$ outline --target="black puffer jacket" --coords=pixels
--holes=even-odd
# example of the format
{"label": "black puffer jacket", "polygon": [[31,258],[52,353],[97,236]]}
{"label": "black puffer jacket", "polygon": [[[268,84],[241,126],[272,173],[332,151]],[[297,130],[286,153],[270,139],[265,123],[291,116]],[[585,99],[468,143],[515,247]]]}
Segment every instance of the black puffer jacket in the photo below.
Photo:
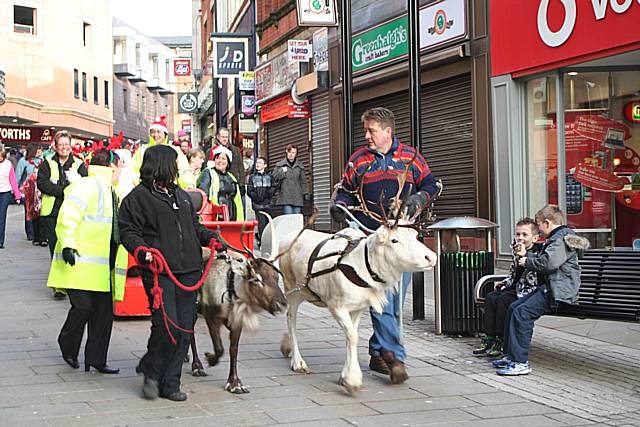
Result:
{"label": "black puffer jacket", "polygon": [[247,181],[247,192],[252,202],[254,209],[265,209],[272,205],[272,199],[277,187],[276,187],[272,176],[267,172],[257,172],[251,175],[250,175]]}
{"label": "black puffer jacket", "polygon": [[217,235],[212,231],[207,229],[199,222],[188,194],[179,188],[172,186],[169,196],[140,183],[123,199],[119,214],[120,235],[123,246],[132,254],[140,246],[144,246],[159,249],[167,261],[172,272],[178,274],[200,271],[202,267],[202,253],[201,246],[205,246]]}

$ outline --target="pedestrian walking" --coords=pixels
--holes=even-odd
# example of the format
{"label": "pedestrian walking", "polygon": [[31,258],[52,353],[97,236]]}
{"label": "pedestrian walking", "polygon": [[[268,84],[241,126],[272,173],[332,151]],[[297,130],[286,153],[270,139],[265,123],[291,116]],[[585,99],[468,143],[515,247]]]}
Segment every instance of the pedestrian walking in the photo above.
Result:
{"label": "pedestrian walking", "polygon": [[[37,169],[40,164],[43,160],[43,150],[37,143],[29,143],[27,146],[26,154],[18,161],[15,173],[19,188],[21,187]],[[38,239],[34,239],[35,233],[33,221],[27,213],[27,203],[24,203],[25,209],[25,233],[28,241],[33,241]]]}
{"label": "pedestrian walking", "polygon": [[210,202],[219,205],[226,205],[229,211],[229,218],[233,221],[244,221],[244,214],[239,182],[229,169],[233,156],[229,150],[221,146],[219,146],[214,149],[213,157],[214,161],[214,166],[203,170],[198,180],[198,187],[207,194]]}
{"label": "pedestrian walking", "polygon": [[283,207],[283,214],[294,214],[301,213],[305,202],[310,200],[310,196],[307,185],[306,174],[303,163],[297,159],[298,149],[295,144],[288,144],[286,147],[286,157],[277,163],[272,173],[278,187],[278,194],[276,200],[276,205]]}
{"label": "pedestrian walking", "polygon": [[[119,216],[120,232],[122,243],[131,254],[137,254],[137,261],[144,266],[153,260],[153,255],[141,248],[151,248],[159,250],[163,255],[176,279],[183,284],[189,286],[193,285],[201,279],[203,258],[201,246],[210,244],[215,234],[200,224],[189,195],[174,184],[178,172],[176,152],[170,147],[159,145],[146,149],[141,169],[141,183],[123,200]],[[182,365],[188,350],[190,335],[187,331],[193,329],[196,312],[196,292],[185,291],[174,284],[165,271],[158,275],[158,283],[162,290],[163,309],[153,308],[153,297],[151,293],[154,283],[153,274],[143,268],[142,278],[152,312],[151,321],[151,333],[148,341],[147,352],[141,359],[136,371],[144,375],[142,393],[145,398],[154,399],[159,396],[175,401],[184,401],[188,397],[180,388]],[[163,310],[172,323],[166,325]],[[175,337],[176,343],[172,343],[171,336]]]}
{"label": "pedestrian walking", "polygon": [[18,186],[13,165],[8,158],[8,153],[4,150],[0,150],[0,249],[5,248],[5,240],[7,216],[8,207],[12,200],[13,199],[18,204],[22,198],[22,194]]}
{"label": "pedestrian walking", "polygon": [[120,370],[107,366],[107,356],[113,321],[113,299],[122,300],[128,257],[123,250],[118,257],[119,236],[117,223],[118,199],[115,189],[119,176],[118,158],[110,150],[100,149],[93,154],[87,177],[80,178],[65,189],[66,196],[60,207],[56,229],[58,237],[48,279],[48,287],[66,290],[71,304],[66,320],[57,338],[64,361],[76,370],[79,366],[78,356],[86,325],[88,333],[84,354],[85,371],[89,371],[91,367],[104,374],[117,374]]}
{"label": "pedestrian walking", "polygon": [[260,212],[264,212],[268,213],[272,205],[272,200],[276,190],[275,184],[272,176],[267,170],[267,160],[263,157],[257,157],[255,164],[255,173],[248,176],[247,183],[247,193],[252,203],[256,218],[258,221],[258,233],[257,240],[260,246],[262,234],[266,226],[268,218]]}
{"label": "pedestrian walking", "polygon": [[[405,216],[412,217],[417,211],[426,207],[438,191],[437,183],[423,156],[412,147],[399,142],[395,136],[395,119],[392,111],[385,108],[373,108],[366,111],[361,118],[364,128],[367,147],[357,150],[349,159],[330,211],[334,220],[339,223],[345,220],[344,212],[335,205],[357,206],[359,203],[354,194],[361,184],[363,193],[363,202],[370,211],[383,215],[387,215],[399,189],[398,173],[403,173],[408,165],[408,173],[400,197],[404,202]],[[381,314],[370,308],[374,332],[369,341],[370,369],[387,375],[391,373],[390,366],[400,364],[405,375],[398,375],[395,382],[404,382],[408,378],[404,364],[406,357],[405,349],[400,337],[400,317],[402,313],[401,303],[405,300],[406,291],[410,282],[411,273],[405,273],[401,282],[402,300],[399,293],[392,291],[387,292],[388,301]],[[380,225],[361,212],[356,212],[356,217],[362,224],[371,229],[376,229]],[[386,212],[381,212],[380,201]]]}
{"label": "pedestrian walking", "polygon": [[[52,258],[57,239],[55,231],[58,213],[64,198],[64,191],[67,186],[81,177],[86,177],[88,173],[86,166],[82,160],[71,155],[71,137],[68,131],[62,130],[56,133],[54,137],[54,154],[49,157],[45,156],[45,161],[43,161],[38,170],[37,186],[42,194],[42,200],[40,213],[41,223],[44,227],[47,235],[50,254]],[[54,298],[64,298],[65,292],[54,289]]]}

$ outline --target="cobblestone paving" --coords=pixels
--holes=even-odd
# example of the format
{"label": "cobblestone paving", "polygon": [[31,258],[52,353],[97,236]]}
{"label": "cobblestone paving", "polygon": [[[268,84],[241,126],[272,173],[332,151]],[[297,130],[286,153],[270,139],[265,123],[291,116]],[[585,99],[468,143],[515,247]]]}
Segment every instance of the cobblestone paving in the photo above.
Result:
{"label": "cobblestone paving", "polygon": [[[526,377],[502,378],[495,375],[487,360],[471,357],[470,350],[479,343],[477,339],[434,335],[432,302],[428,300],[426,321],[405,320],[405,340],[408,350],[410,379],[405,385],[391,386],[386,377],[368,371],[367,341],[370,331],[370,321],[366,315],[360,329],[359,355],[364,374],[364,387],[356,396],[348,396],[337,383],[344,357],[344,337],[328,313],[307,304],[302,306],[299,321],[301,350],[313,373],[309,375],[294,374],[289,368],[289,361],[279,354],[279,342],[286,325],[284,317],[263,317],[260,332],[242,337],[239,371],[251,394],[231,395],[223,390],[228,368],[226,357],[218,367],[208,369],[209,377],[192,378],[185,363],[182,388],[189,394],[188,402],[176,403],[161,399],[150,402],[139,397],[141,380],[133,370],[145,350],[149,320],[123,319],[115,321],[109,355],[109,365],[121,368],[121,375],[110,376],[71,370],[61,359],[56,341],[57,335],[68,310],[68,301],[54,301],[44,285],[48,269],[48,251],[44,248],[34,248],[22,237],[20,208],[12,207],[10,212],[7,248],[0,253],[0,285],[2,289],[2,309],[0,313],[0,426],[192,426],[257,425],[317,426],[372,425],[407,426],[411,425],[494,426],[640,425],[640,350],[543,327],[536,328],[531,356],[534,372]],[[196,329],[201,354],[210,349],[204,322],[200,321]],[[405,313],[408,317],[412,301],[407,301]]]}

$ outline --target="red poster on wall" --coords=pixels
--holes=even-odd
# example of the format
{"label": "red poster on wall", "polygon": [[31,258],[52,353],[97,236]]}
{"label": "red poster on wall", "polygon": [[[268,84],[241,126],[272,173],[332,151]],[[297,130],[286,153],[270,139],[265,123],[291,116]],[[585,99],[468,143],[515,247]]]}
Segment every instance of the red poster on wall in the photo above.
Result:
{"label": "red poster on wall", "polygon": [[595,166],[582,163],[579,163],[575,168],[573,175],[576,181],[592,189],[602,191],[613,192],[621,190],[627,182],[626,180],[618,177],[612,172]]}

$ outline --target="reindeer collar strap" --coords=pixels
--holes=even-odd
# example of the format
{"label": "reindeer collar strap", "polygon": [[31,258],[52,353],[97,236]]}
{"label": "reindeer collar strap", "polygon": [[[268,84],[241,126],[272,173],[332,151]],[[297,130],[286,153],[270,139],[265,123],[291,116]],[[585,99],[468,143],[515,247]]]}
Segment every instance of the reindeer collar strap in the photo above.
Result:
{"label": "reindeer collar strap", "polygon": [[366,267],[369,274],[372,278],[375,281],[379,283],[385,283],[385,279],[384,281],[378,274],[374,272],[370,264],[369,259],[369,252],[368,247],[365,242],[364,254],[364,258]]}

